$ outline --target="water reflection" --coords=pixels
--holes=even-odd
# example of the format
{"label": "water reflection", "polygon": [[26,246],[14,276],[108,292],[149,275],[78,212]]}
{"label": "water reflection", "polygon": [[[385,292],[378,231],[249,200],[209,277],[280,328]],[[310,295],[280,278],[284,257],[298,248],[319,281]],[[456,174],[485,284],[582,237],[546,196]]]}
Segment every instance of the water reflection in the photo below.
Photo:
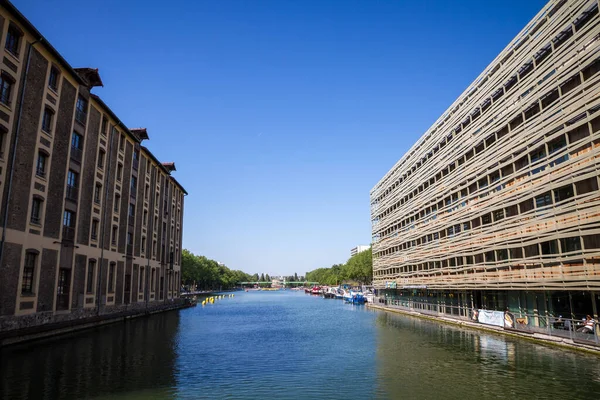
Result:
{"label": "water reflection", "polygon": [[597,357],[584,355],[560,349],[547,347],[525,341],[477,332],[418,319],[386,313],[382,313],[377,317],[378,331],[378,348],[377,353],[379,381],[379,390],[390,398],[401,396],[411,398],[446,398],[479,399],[504,397],[529,398],[585,398],[591,393],[600,393],[599,375],[600,369]]}
{"label": "water reflection", "polygon": [[174,385],[173,371],[176,359],[176,337],[180,318],[178,312],[169,312],[160,315],[132,320],[122,324],[112,325],[44,343],[37,343],[4,349],[0,354],[0,398],[21,399],[63,399],[96,397],[111,393],[127,392],[129,396],[138,392],[142,398],[144,392],[151,390],[154,396],[162,391],[167,395]]}

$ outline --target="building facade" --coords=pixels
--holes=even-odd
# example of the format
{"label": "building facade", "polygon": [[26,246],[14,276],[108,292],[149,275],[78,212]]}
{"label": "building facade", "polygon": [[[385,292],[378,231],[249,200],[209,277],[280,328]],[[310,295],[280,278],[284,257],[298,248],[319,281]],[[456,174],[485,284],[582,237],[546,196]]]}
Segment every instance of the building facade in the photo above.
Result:
{"label": "building facade", "polygon": [[414,300],[415,307],[466,316],[469,309],[509,310],[528,325],[551,324],[553,315],[580,319],[590,314],[597,320],[600,307],[600,196],[598,179],[600,155],[600,21],[597,1],[577,0],[554,0],[549,2],[383,178],[370,193],[372,226],[374,284],[387,297]]}
{"label": "building facade", "polygon": [[103,85],[97,70],[88,68],[73,69],[64,59],[11,3],[3,0],[0,4],[0,190],[2,195],[0,261],[0,332],[151,306],[179,297],[183,212],[185,189],[170,175],[175,169],[174,163],[160,163],[142,143],[149,138],[145,128],[128,129],[109,107],[91,89]]}
{"label": "building facade", "polygon": [[351,249],[350,254],[351,257],[359,253],[364,251],[369,250],[370,246],[368,245],[357,245],[357,246]]}

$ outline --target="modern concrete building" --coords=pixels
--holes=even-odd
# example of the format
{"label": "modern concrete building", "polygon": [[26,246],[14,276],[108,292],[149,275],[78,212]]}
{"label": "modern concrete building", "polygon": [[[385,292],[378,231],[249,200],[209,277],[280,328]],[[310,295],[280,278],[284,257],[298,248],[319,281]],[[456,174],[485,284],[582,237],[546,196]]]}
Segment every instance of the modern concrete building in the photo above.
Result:
{"label": "modern concrete building", "polygon": [[370,245],[359,245],[351,249],[350,253],[351,257],[359,253],[370,249]]}
{"label": "modern concrete building", "polygon": [[552,0],[544,7],[376,185],[371,192],[374,285],[391,298],[409,300],[412,308],[466,317],[473,307],[503,311],[507,308],[530,327],[547,327],[560,315],[580,319],[588,313],[597,320],[600,307],[600,195],[598,178],[600,162],[600,20],[597,0]]}
{"label": "modern concrete building", "polygon": [[160,163],[142,143],[148,140],[146,128],[129,129],[99,97],[90,91],[103,84],[97,69],[73,68],[11,3],[3,0],[0,5],[0,186],[2,197],[0,216],[2,223],[0,251],[0,333],[20,329],[142,308],[155,307],[179,296],[183,211],[185,190],[173,177],[174,163]]}

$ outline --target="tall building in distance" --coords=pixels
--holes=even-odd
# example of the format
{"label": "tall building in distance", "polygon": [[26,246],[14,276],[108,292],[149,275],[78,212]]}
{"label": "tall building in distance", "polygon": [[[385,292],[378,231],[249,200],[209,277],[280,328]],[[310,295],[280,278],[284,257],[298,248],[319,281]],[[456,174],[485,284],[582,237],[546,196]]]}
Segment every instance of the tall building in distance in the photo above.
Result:
{"label": "tall building in distance", "polygon": [[600,308],[600,197],[598,178],[600,162],[600,21],[597,1],[577,0],[552,0],[544,7],[376,185],[370,193],[372,226],[374,285],[388,296],[413,300],[420,308],[435,303],[438,311],[464,316],[467,308],[480,307],[531,316],[523,319],[528,324],[544,324],[543,320],[534,316],[559,315],[581,318],[588,314],[597,316]]}
{"label": "tall building in distance", "polygon": [[0,332],[118,312],[157,305],[179,297],[184,198],[186,191],[173,177],[175,163],[162,163],[143,145],[150,138],[145,128],[129,129],[92,89],[103,84],[97,69],[73,68],[25,17],[9,1],[0,1],[0,174],[2,237],[0,248]]}
{"label": "tall building in distance", "polygon": [[370,245],[357,245],[357,246],[351,249],[350,253],[351,257],[359,253],[370,249]]}

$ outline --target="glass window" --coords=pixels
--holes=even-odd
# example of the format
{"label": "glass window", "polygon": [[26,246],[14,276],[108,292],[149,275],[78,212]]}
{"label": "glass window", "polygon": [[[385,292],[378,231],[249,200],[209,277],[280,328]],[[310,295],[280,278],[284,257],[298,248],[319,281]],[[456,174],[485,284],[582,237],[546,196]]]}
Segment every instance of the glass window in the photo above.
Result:
{"label": "glass window", "polygon": [[66,210],[64,211],[63,220],[63,225],[66,227],[74,227],[75,220],[74,215],[74,213],[68,210]]}
{"label": "glass window", "polygon": [[90,260],[88,264],[86,292],[89,294],[94,292],[94,283],[95,269],[96,263],[94,260]]}
{"label": "glass window", "polygon": [[19,52],[20,42],[21,36],[22,36],[20,31],[16,29],[13,25],[10,25],[8,29],[5,46],[6,50],[7,50],[14,55],[18,56]]}
{"label": "glass window", "polygon": [[41,216],[41,212],[42,200],[38,198],[34,198],[32,202],[31,218],[31,222],[35,224],[39,224],[40,222]]}
{"label": "glass window", "polygon": [[67,185],[71,187],[77,187],[78,179],[78,174],[75,172],[71,170],[68,171],[67,181]]}
{"label": "glass window", "polygon": [[48,84],[49,87],[55,91],[59,90],[58,89],[58,79],[59,81],[60,71],[55,67],[51,67]]}
{"label": "glass window", "polygon": [[98,220],[93,219],[91,229],[91,234],[92,240],[96,240],[97,239],[98,229]]}
{"label": "glass window", "polygon": [[46,169],[47,157],[45,153],[39,152],[38,155],[37,163],[36,168],[36,175],[42,177],[44,177],[46,173]]}
{"label": "glass window", "polygon": [[37,257],[38,256],[34,253],[27,252],[25,258],[23,274],[21,292],[23,294],[32,294],[33,292],[34,279],[34,275]]}
{"label": "glass window", "polygon": [[75,119],[79,122],[83,124],[87,123],[86,122],[87,116],[87,102],[84,98],[80,96],[77,101],[76,106],[76,112]]}
{"label": "glass window", "polygon": [[97,164],[98,168],[102,169],[104,168],[105,152],[104,150],[100,149],[99,152],[98,158],[98,162]]}
{"label": "glass window", "polygon": [[115,269],[116,265],[113,263],[111,263],[109,268],[108,287],[108,291],[109,293],[113,293],[114,291],[114,281]]}
{"label": "glass window", "polygon": [[74,132],[73,131],[71,145],[74,148],[79,149],[81,150],[82,148],[83,140],[82,136]]}
{"label": "glass window", "polygon": [[94,197],[94,201],[96,204],[100,204],[101,200],[101,196],[102,186],[101,184],[97,183],[95,187]]}
{"label": "glass window", "polygon": [[0,102],[6,105],[10,106],[11,95],[12,91],[13,81],[11,78],[4,74],[0,74]]}
{"label": "glass window", "polygon": [[42,130],[47,133],[51,133],[52,124],[53,112],[49,108],[45,108],[44,110],[42,122]]}
{"label": "glass window", "polygon": [[570,184],[554,190],[554,199],[557,203],[561,201],[565,200],[574,196],[574,193],[573,186]]}
{"label": "glass window", "polygon": [[571,252],[581,250],[581,241],[579,236],[574,237],[566,238],[561,239],[561,248],[562,252]]}
{"label": "glass window", "polygon": [[536,207],[538,208],[553,204],[552,203],[552,198],[550,192],[545,193],[535,198]]}

